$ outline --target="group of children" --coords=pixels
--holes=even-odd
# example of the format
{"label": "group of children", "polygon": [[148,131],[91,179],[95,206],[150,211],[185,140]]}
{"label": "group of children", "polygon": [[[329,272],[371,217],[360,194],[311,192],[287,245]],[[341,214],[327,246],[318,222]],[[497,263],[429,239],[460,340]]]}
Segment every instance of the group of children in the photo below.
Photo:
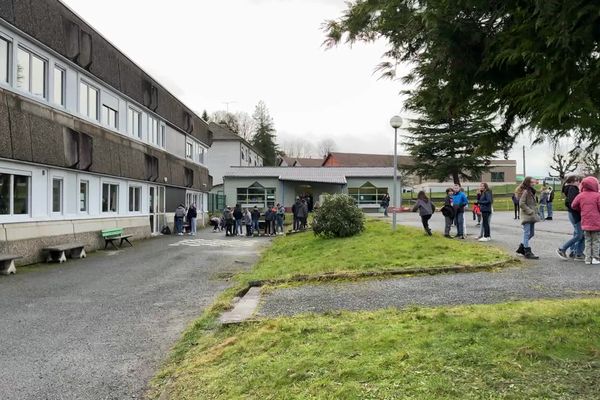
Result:
{"label": "group of children", "polygon": [[[589,176],[582,179],[578,176],[571,176],[566,179],[562,188],[570,222],[574,230],[573,236],[557,250],[558,257],[566,260],[573,259],[593,265],[600,265],[600,183],[596,177]],[[535,234],[535,224],[544,220],[552,220],[553,216],[552,206],[554,195],[553,190],[544,184],[539,193],[535,188],[534,178],[526,177],[513,194],[513,202],[515,206],[515,219],[520,219],[523,231],[522,239],[516,253],[530,259],[540,258],[532,252],[530,242]],[[456,226],[457,232],[456,238],[464,239],[464,210],[468,203],[467,197],[459,185],[447,189],[445,201],[441,211],[445,218],[444,237],[450,237],[451,226]],[[493,195],[486,183],[481,183],[474,208],[476,213],[481,215],[481,226],[480,241],[490,241],[490,222],[492,211]],[[436,209],[433,203],[422,190],[418,195],[413,211],[419,211],[425,232],[431,236],[429,221]],[[546,216],[544,209],[549,212]]]}
{"label": "group of children", "polygon": [[[260,236],[260,226],[259,219],[264,216],[264,227],[263,236],[269,236],[282,235],[284,232],[285,207],[278,203],[273,207],[267,207],[263,215],[256,205],[252,210],[246,208],[242,209],[238,203],[233,210],[228,206],[224,209],[221,217],[214,216],[210,219],[210,223],[213,228],[213,232],[225,231],[226,236],[245,236],[249,237],[254,236]],[[246,231],[244,235],[243,229],[244,225]]]}

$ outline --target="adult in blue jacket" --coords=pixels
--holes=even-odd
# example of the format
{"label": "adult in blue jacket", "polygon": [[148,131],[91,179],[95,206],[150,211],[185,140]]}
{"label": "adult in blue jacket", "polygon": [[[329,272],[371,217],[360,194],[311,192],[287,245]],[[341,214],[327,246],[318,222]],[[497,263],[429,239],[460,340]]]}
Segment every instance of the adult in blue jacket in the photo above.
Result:
{"label": "adult in blue jacket", "polygon": [[493,197],[492,193],[489,188],[488,184],[483,181],[480,185],[481,196],[478,201],[482,216],[483,235],[478,241],[491,241],[490,230],[490,223],[492,211]]}
{"label": "adult in blue jacket", "polygon": [[468,199],[462,188],[459,184],[455,184],[454,186],[453,205],[455,213],[454,222],[457,228],[457,234],[456,238],[461,239],[465,239],[464,230],[464,212],[465,208],[468,204]]}

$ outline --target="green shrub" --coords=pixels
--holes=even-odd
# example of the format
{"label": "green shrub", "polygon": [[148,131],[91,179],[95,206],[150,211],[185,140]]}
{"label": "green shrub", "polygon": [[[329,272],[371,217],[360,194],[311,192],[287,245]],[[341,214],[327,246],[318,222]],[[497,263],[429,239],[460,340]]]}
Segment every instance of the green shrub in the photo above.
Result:
{"label": "green shrub", "polygon": [[334,195],[326,195],[322,205],[319,209],[315,211],[312,227],[315,235],[326,237],[348,237],[356,235],[364,230],[365,223],[365,219],[362,211],[357,207],[353,198],[345,194],[336,194]]}

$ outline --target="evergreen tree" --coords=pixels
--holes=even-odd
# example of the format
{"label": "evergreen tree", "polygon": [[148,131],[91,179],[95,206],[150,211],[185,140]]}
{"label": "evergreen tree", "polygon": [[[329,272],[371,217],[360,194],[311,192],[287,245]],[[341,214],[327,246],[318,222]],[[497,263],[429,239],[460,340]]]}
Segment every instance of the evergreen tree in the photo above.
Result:
{"label": "evergreen tree", "polygon": [[204,121],[209,122],[210,118],[206,110],[203,110],[201,117]]}
{"label": "evergreen tree", "polygon": [[411,121],[412,125],[408,130],[410,134],[404,143],[414,160],[415,164],[409,167],[410,171],[421,177],[437,180],[441,183],[450,177],[454,183],[460,184],[461,180],[478,181],[483,171],[489,169],[489,164],[494,152],[501,148],[491,149],[489,145],[489,138],[494,136],[495,128],[489,119],[471,110],[463,110],[459,115],[454,115],[446,110],[433,109],[421,109],[421,116]]}
{"label": "evergreen tree", "polygon": [[276,136],[273,121],[264,102],[260,101],[256,107],[252,117],[255,122],[255,133],[252,140],[252,144],[258,152],[263,155],[263,166],[276,166],[278,150],[275,140]]}

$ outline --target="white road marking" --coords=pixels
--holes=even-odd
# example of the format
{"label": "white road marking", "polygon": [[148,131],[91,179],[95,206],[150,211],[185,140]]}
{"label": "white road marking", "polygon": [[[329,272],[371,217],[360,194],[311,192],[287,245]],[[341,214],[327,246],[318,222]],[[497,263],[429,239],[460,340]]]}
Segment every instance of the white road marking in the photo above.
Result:
{"label": "white road marking", "polygon": [[229,248],[250,247],[254,246],[255,243],[251,241],[237,240],[234,241],[224,240],[194,239],[187,239],[168,245],[178,247],[179,246],[200,247],[204,246],[213,247],[227,247]]}

